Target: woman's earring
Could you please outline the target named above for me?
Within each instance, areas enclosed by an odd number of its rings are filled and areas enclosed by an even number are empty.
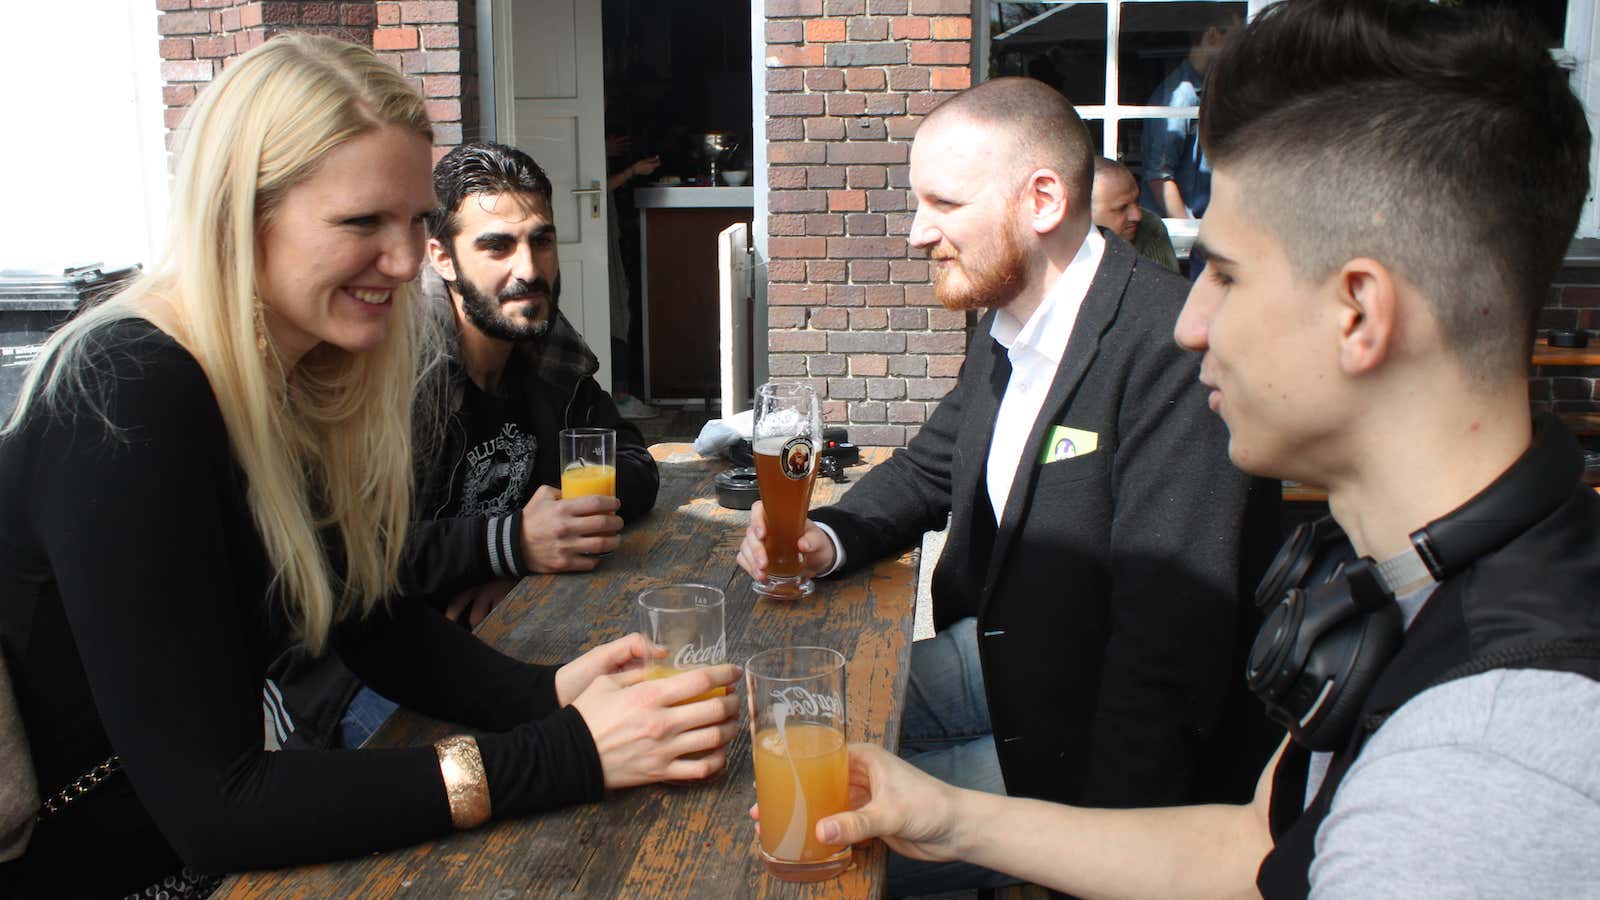
[[[256,341],[258,352],[265,355],[268,348],[267,328],[264,319],[264,305],[258,295],[255,299],[253,306],[253,315],[256,334]]]

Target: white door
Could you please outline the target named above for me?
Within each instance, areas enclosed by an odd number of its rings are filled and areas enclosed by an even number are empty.
[[[608,261],[608,222],[604,141],[603,58],[600,0],[494,0],[495,105],[499,140],[526,151],[543,167],[553,183],[553,210],[559,238],[562,282],[561,309],[601,361],[596,379],[609,391],[611,363]]]
[[[751,382],[751,350],[750,341],[752,282],[752,270],[749,251],[749,227],[741,221],[725,229],[718,235],[721,410],[725,420],[753,405],[753,390]]]

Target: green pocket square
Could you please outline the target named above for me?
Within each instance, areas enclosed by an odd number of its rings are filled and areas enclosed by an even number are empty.
[[[1052,427],[1045,442],[1040,460],[1041,465],[1087,455],[1096,451],[1098,447],[1098,433],[1059,425]]]

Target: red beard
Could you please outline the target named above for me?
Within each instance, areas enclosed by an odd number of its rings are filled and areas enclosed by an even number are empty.
[[[1005,307],[1020,293],[1025,283],[1028,260],[1027,251],[1013,226],[1001,229],[996,246],[964,254],[937,255],[933,258],[949,260],[936,265],[933,281],[935,296],[944,307],[951,310]],[[961,284],[954,283],[952,268],[958,268],[965,277]]]

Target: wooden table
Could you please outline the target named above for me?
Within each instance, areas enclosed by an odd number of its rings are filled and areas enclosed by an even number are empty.
[[[837,879],[808,886],[782,882],[765,875],[747,810],[755,800],[747,721],[730,747],[728,771],[707,784],[653,786],[614,792],[603,801],[549,814],[504,821],[426,844],[345,862],[234,876],[215,896],[221,898],[296,897],[581,897],[695,898],[876,897],[883,895],[886,851],[881,843],[856,848],[854,867]],[[848,739],[897,746],[912,628],[917,569],[914,551],[847,578],[822,582],[813,598],[788,604],[759,599],[734,560],[749,514],[718,506],[711,480],[724,463],[699,459],[686,444],[652,446],[661,470],[661,487],[655,511],[625,531],[621,548],[592,574],[526,577],[477,630],[482,639],[520,659],[548,663],[564,661],[631,628],[633,596],[649,585],[686,580],[712,584],[727,591],[729,658],[741,661],[760,649],[795,644],[822,644],[847,655]],[[373,736],[373,746],[421,745],[459,729],[411,713],[397,713]],[[813,505],[831,503],[848,487],[819,478]],[[886,459],[888,451],[866,450],[868,463]],[[857,480],[866,468],[852,466],[847,474]]]

